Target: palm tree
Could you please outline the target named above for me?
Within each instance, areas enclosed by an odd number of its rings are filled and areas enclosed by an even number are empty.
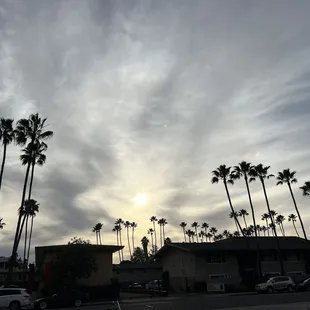
[[[158,220],[158,223],[160,227],[160,238],[161,246],[162,248],[165,238],[165,230],[164,228],[167,223],[166,219],[164,218],[162,218]]]
[[[144,255],[147,262],[148,260],[148,248],[149,240],[145,235],[141,240],[142,245],[144,253]]]
[[[240,232],[238,231],[236,231],[233,233],[233,237],[240,237]]]
[[[208,242],[211,242],[211,239],[213,235],[212,234],[211,232],[210,234],[210,230],[206,235],[206,239],[208,239]]]
[[[192,243],[192,231],[190,230],[188,230],[185,232],[188,237],[189,242]]]
[[[151,235],[152,249],[154,249],[154,243],[153,236],[154,232],[153,228],[149,228],[147,232],[147,233]]]
[[[167,239],[165,237],[165,227],[168,223],[166,219],[164,218],[162,218],[162,224],[163,236],[163,240]]]
[[[13,124],[14,120],[12,119],[7,119],[1,118],[0,121],[0,140],[2,140],[3,150],[3,155],[1,168],[0,175],[0,190],[1,190],[3,175],[5,165],[7,149],[7,146],[13,142],[15,138],[15,131],[13,127]]]
[[[301,193],[305,196],[309,196],[310,194],[310,181],[306,181],[303,186],[300,187],[300,189],[301,189],[303,193]]]
[[[98,223],[93,227],[92,232],[95,232],[96,236],[96,244],[99,245],[99,244],[101,245],[102,244],[101,239],[101,230],[103,226],[103,224],[99,222],[100,223]]]
[[[3,229],[6,224],[3,222],[3,218],[0,217],[0,229]]]
[[[201,241],[202,244],[204,240],[205,232],[204,231],[200,231],[198,234],[199,237]]]
[[[33,199],[28,199],[30,200],[25,200],[23,208],[19,210],[21,214],[22,212],[23,222],[30,217],[34,217],[39,210],[39,205],[37,201]],[[25,238],[24,241],[24,252],[23,257],[24,267],[27,267],[26,259],[27,247],[27,239],[28,229],[27,224],[28,226],[28,221],[26,220]],[[20,231],[19,240],[20,240],[22,232],[23,231]]]
[[[210,234],[212,234],[213,239],[218,231],[216,227],[211,227],[209,230]]]
[[[269,223],[268,229],[271,229],[273,237],[274,235],[275,237],[275,233],[276,229],[275,224],[271,223]]]
[[[275,222],[278,226],[279,225],[280,230],[283,236],[285,236],[285,232],[283,224],[283,222],[285,219],[285,217],[284,216],[279,214],[280,215],[277,215]]]
[[[298,237],[299,237],[299,234],[296,227],[295,223],[297,220],[297,218],[295,214],[290,214],[288,217],[288,221],[291,222],[292,222],[293,226]]]
[[[214,241],[222,240],[224,238],[222,234],[219,234],[214,236]]]
[[[263,225],[262,227],[261,225],[261,230],[264,234],[264,236],[266,236],[266,232],[267,230],[269,235],[268,227],[267,229],[267,227]]]
[[[30,145],[43,145],[47,150],[47,145],[44,141],[51,138],[54,132],[45,130],[46,126],[46,122],[47,118],[41,119],[38,114],[31,114],[28,119],[22,119],[17,122],[15,133],[15,140],[18,145],[25,145],[28,139],[30,139]],[[22,212],[20,212],[18,218],[15,234],[12,252],[10,263],[9,266],[9,270],[6,282],[8,283],[12,282],[13,268],[16,262],[17,252],[19,244],[18,238],[20,233],[22,217]],[[26,191],[28,182],[29,173],[31,165],[30,161],[27,166],[24,182],[21,201],[20,208],[23,208],[26,195]]]
[[[250,191],[249,184],[249,177],[251,173],[252,170],[254,169],[251,163],[245,162],[247,161],[242,161],[239,165],[234,167],[233,173],[233,177],[236,179],[239,179],[243,177],[245,182],[248,195],[248,197],[251,209],[253,223],[255,228],[255,236],[257,237],[256,225],[254,208],[253,205]]]
[[[264,221],[266,221],[266,227],[269,227],[268,221],[269,217],[269,214],[267,213],[265,213],[263,214],[261,219]],[[269,237],[269,231],[267,228],[268,234]],[[265,231],[264,234],[265,236]]]
[[[241,225],[240,224],[236,216],[235,217],[235,213],[229,193],[227,184],[234,184],[234,182],[231,176],[230,169],[231,171],[231,167],[226,167],[226,165],[220,165],[216,170],[212,171],[212,174],[213,176],[211,180],[212,184],[217,183],[220,181],[218,180],[222,180],[224,185],[231,211],[234,216],[236,222],[238,226],[240,231],[242,231]]]
[[[265,181],[265,180],[275,176],[272,174],[268,174],[268,169],[269,171],[270,166],[264,166],[261,164],[259,164],[252,169],[250,173],[249,172],[250,177],[249,181],[251,182],[256,180],[258,177],[261,182],[264,194],[267,207],[270,220],[273,225],[272,227],[274,227],[274,219],[272,215],[268,198],[266,190]],[[274,231],[275,236],[277,237],[276,231]]]
[[[42,153],[46,151],[46,147],[45,143],[37,143],[33,144],[28,144],[27,147],[22,150],[23,154],[19,156],[22,163],[22,165],[26,165],[31,164],[31,171],[29,187],[28,194],[28,199],[30,202],[31,198],[32,191],[34,176],[34,171],[35,165],[43,166],[46,161],[46,155]],[[26,223],[25,231],[26,229],[25,238],[25,244],[27,243],[27,239],[28,225],[29,217],[31,216],[31,227],[30,231],[29,236],[30,240],[32,237],[33,225],[34,216],[27,214],[27,216],[23,218],[23,219],[20,230],[20,236],[23,230],[25,223]],[[29,239],[29,244],[31,244],[31,239],[30,241]],[[20,237],[19,237],[18,243],[19,243]]]
[[[207,229],[209,228],[209,224],[205,222],[204,223],[203,222],[201,226],[204,230],[204,235],[206,238],[206,242],[207,240]]]
[[[120,225],[115,225],[113,229],[112,228],[113,232],[116,232],[117,240],[117,245],[120,245],[119,240],[119,233],[121,229]],[[122,261],[121,254],[121,253],[122,252],[118,251],[120,263]]]
[[[171,238],[167,237],[166,237],[164,241],[165,246],[167,244],[173,243],[172,242]]]
[[[229,214],[229,218],[234,219],[235,224],[237,229],[238,232],[239,230],[239,229],[238,225],[236,221],[236,219],[239,215],[238,212],[230,212]]]
[[[153,224],[154,233],[155,241],[155,247],[157,250],[157,238],[156,231],[156,227],[155,222],[156,224],[157,220],[156,216],[152,216],[150,219],[150,220]]]
[[[295,209],[296,212],[301,225],[304,237],[307,240],[306,232],[304,226],[301,216],[298,209],[297,205],[291,186],[291,184],[297,183],[297,178],[295,177],[296,173],[296,171],[290,171],[290,169],[285,169],[281,172],[278,172],[277,181],[277,185],[282,185],[285,183],[287,184],[292,198]]]
[[[115,221],[115,225],[119,225],[120,229],[119,230],[119,236],[120,246],[123,246],[122,241],[122,226],[124,223],[124,221],[120,218]],[[124,258],[123,249],[121,249],[122,260],[124,260]]]
[[[135,230],[137,227],[138,226],[136,222],[132,222],[131,224],[132,232],[132,248],[134,253],[135,249],[135,243],[134,236]]]
[[[247,216],[250,214],[246,211],[248,210],[242,209],[239,211],[239,215],[241,218],[242,216],[244,221],[245,227],[246,229],[247,227],[247,223],[245,217],[246,216]]]
[[[187,224],[186,222],[181,222],[180,225],[181,229],[182,228],[184,236],[184,240],[186,243],[186,231],[185,231]]]
[[[191,226],[193,229],[194,227],[196,238],[198,244],[199,240],[198,242],[198,236],[197,229],[199,226],[198,222],[193,222]]]
[[[231,233],[227,230],[225,229],[222,234],[226,239],[230,237],[231,235]]]
[[[260,236],[260,232],[262,231],[261,226],[258,224],[257,224],[254,229],[258,236]]]
[[[124,222],[124,227],[126,228],[126,232],[127,238],[128,246],[130,257],[131,259],[132,255],[130,243],[129,232],[129,228],[131,228],[131,222],[127,221]]]
[[[99,242],[99,239],[97,227],[97,223],[92,229],[92,232],[94,232],[96,236],[96,243],[98,246]]]

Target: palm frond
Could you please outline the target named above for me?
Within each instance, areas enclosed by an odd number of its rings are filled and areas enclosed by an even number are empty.
[[[278,185],[283,185],[283,181],[279,181],[275,184]]]
[[[219,182],[219,178],[215,176],[213,178],[212,176],[211,182],[212,184],[217,183]]]

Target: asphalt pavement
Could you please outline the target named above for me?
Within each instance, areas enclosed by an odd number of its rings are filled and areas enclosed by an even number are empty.
[[[249,294],[245,295],[239,294],[234,295],[228,294],[209,295],[201,294],[178,296],[134,299],[121,302],[121,310],[140,310],[144,309],[165,310],[214,310],[218,309],[227,310],[296,310],[310,310],[310,292],[300,293],[295,292],[293,293],[256,294]],[[112,304],[85,305],[82,310],[112,310],[117,309]]]

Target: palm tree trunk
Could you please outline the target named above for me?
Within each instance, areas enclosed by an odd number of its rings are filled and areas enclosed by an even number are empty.
[[[197,243],[199,243],[197,231],[197,227],[195,227],[195,231],[196,235]]]
[[[295,221],[292,221],[295,231],[298,237],[299,237],[299,234],[296,228],[296,226],[294,222]]]
[[[157,239],[156,228],[155,221],[153,221],[154,232],[155,242],[155,247],[156,251],[155,252],[157,251]]]
[[[245,220],[245,215],[243,215],[244,222],[246,230],[248,228],[247,225],[246,218]]]
[[[126,227],[126,231],[127,235],[128,246],[130,257],[131,259],[132,256],[130,243],[129,232],[129,227],[130,226]]]
[[[0,190],[1,190],[3,175],[5,165],[6,157],[7,144],[5,143],[4,142],[3,149],[3,156],[1,168],[0,177]]]
[[[237,231],[239,232],[240,231],[237,223],[235,218],[234,216],[234,220],[236,227]]]
[[[238,228],[239,226],[239,229],[243,236],[245,236],[243,231],[242,230],[241,226],[235,214],[235,213],[231,200],[227,185],[226,180],[223,181],[226,192],[229,203],[232,213],[234,216],[237,226]]]
[[[121,230],[119,233],[120,242],[120,246],[124,246],[122,244],[122,239]],[[124,260],[123,251],[123,249],[121,249],[121,252],[122,260]]]
[[[134,227],[132,227],[132,238],[133,252],[134,254],[135,248],[134,235]]]
[[[160,224],[160,242],[162,248],[162,227]]]
[[[24,267],[26,264],[26,253],[27,243],[28,231],[28,227],[29,215],[27,215],[29,214],[25,215],[26,219],[25,233],[24,246],[23,257]]]
[[[163,244],[164,246],[165,238],[165,225],[164,223],[162,227],[163,233]]]
[[[277,249],[279,258],[281,271],[281,275],[284,275],[284,269],[282,255],[280,250],[280,246],[278,238],[276,231],[274,220],[273,215],[272,217],[271,211],[267,194],[265,186],[264,181],[263,179],[260,179],[263,189],[264,194],[267,207],[269,216],[273,225],[273,231],[274,235],[276,238]]]
[[[34,219],[34,215],[32,215],[31,220],[31,226],[30,228],[29,239],[27,253],[27,264],[29,264],[30,249],[32,237],[33,225]]]
[[[119,231],[117,231],[117,245],[120,245],[119,240]],[[121,263],[122,259],[121,258],[121,251],[118,251],[120,263]]]
[[[281,224],[282,228],[283,236],[285,236],[285,232],[283,222]]]
[[[154,241],[153,234],[151,234],[151,235],[152,249],[154,253]]]
[[[98,246],[98,231],[97,230],[95,231],[96,237],[96,243]]]
[[[291,195],[295,208],[296,212],[300,222],[304,236],[304,237],[307,241],[307,237],[303,222],[296,203],[293,192],[291,188],[291,186],[289,182],[288,185]]]
[[[269,231],[268,226],[269,228],[268,223],[268,219],[266,217],[266,229],[267,227],[268,236],[271,236],[269,235]]]
[[[100,245],[102,245],[101,235],[101,231],[99,229],[98,235],[99,233],[99,237]]]
[[[8,274],[6,280],[6,284],[10,284],[12,282],[13,270],[13,266],[15,265],[16,261],[17,251],[19,243],[18,239],[20,231],[20,229],[22,218],[22,212],[20,212],[18,218],[18,220],[15,234],[12,252],[11,259],[9,265],[9,269]],[[24,203],[25,199],[27,186],[30,167],[31,163],[29,162],[27,166],[24,183],[23,188],[21,203],[20,207],[21,209],[24,207]]]
[[[185,243],[186,243],[186,237],[185,228],[183,226],[183,231]]]

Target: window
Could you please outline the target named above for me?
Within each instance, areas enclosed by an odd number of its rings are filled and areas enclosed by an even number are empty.
[[[209,255],[206,260],[207,260],[207,263],[226,263],[226,256],[223,254],[217,254],[213,255]]]
[[[301,271],[295,271],[293,272],[288,272],[286,273],[290,276],[298,275],[302,275],[305,273]]]
[[[21,293],[21,291],[19,290],[4,290],[2,291],[4,296],[5,294],[6,296],[9,295],[20,295]]]
[[[226,274],[210,274],[209,277],[211,279],[227,279],[228,277],[228,275]]]
[[[267,272],[269,273],[264,273],[263,276],[265,276],[269,278],[276,276],[279,276],[280,274],[280,272]]]

